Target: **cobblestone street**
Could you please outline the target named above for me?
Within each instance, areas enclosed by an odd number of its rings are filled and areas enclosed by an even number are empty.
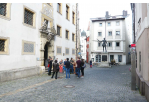
[[[49,76],[46,73],[38,76],[34,76],[26,78],[11,81],[0,83],[0,101],[3,102],[146,102],[146,101],[145,97],[140,95],[139,91],[132,91],[131,88],[131,72],[128,70],[131,65],[121,66],[114,66],[111,68],[98,68],[94,66],[92,67],[94,68],[89,68],[88,64],[85,70],[84,78],[78,78],[73,74],[72,73],[70,79],[65,79],[65,74],[58,74],[58,77],[64,77],[62,78],[58,78],[57,80],[53,79]],[[75,87],[68,87],[66,88],[67,85],[72,85]]]

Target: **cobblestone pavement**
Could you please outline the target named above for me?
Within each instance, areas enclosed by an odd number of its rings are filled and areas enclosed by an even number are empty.
[[[130,65],[122,66],[114,66],[111,68],[98,68],[94,66],[92,67],[94,68],[89,68],[89,65],[86,66],[84,78],[78,78],[73,74],[71,74],[71,79],[65,79],[65,74],[61,74],[59,73],[58,77],[64,77],[62,78],[58,78],[57,80],[53,79],[45,73],[41,75],[34,76],[16,80],[0,83],[0,101],[3,102],[146,102],[146,101],[145,97],[140,95],[139,91],[132,91],[131,88],[131,74],[129,70]],[[64,87],[68,85],[72,85],[75,87],[69,88]]]

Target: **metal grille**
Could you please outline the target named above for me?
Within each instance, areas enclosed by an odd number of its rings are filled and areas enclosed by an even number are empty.
[[[5,51],[5,40],[0,40],[0,51]]]
[[[34,44],[24,43],[24,52],[29,52],[33,53],[34,51]]]
[[[6,16],[6,7],[7,3],[0,3],[0,15]]]
[[[57,35],[60,35],[60,28],[61,27],[57,26]]]
[[[31,25],[33,25],[33,13],[29,11],[26,9],[25,9],[24,22],[25,23]]]
[[[57,53],[61,53],[61,48],[57,48]]]
[[[66,37],[68,40],[68,31],[66,31]]]
[[[69,49],[66,49],[66,54],[69,54]]]

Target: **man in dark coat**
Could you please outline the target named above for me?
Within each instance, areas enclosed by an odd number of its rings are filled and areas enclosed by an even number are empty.
[[[53,74],[51,78],[53,78],[53,77],[56,72],[55,79],[57,79],[57,75],[59,70],[59,64],[58,64],[56,59],[54,64],[53,62]]]

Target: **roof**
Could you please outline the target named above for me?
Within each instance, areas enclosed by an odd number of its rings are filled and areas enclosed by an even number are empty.
[[[81,32],[81,36],[86,36],[86,32],[84,30]]]
[[[130,15],[128,13],[127,16],[122,15],[110,16],[110,18],[100,17],[94,18],[90,18],[92,22],[99,21],[112,20],[123,20]]]

